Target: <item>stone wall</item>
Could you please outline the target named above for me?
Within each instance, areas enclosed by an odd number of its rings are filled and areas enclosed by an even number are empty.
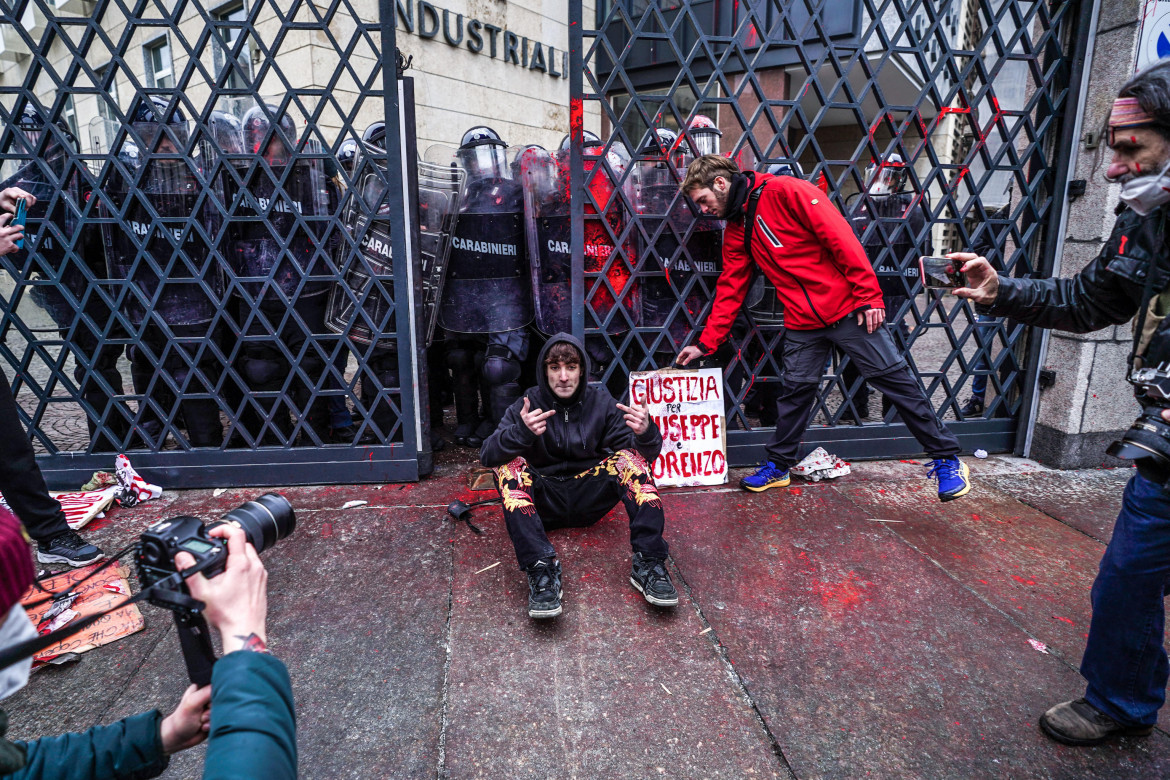
[[[1087,334],[1051,333],[1045,367],[1056,372],[1056,385],[1041,392],[1031,455],[1042,462],[1062,469],[1120,464],[1103,451],[1137,416],[1139,408],[1125,379],[1126,362],[1132,338],[1129,324]],[[1142,0],[1106,0],[1101,4],[1094,50],[1090,52],[1091,62],[1082,133],[1100,131],[1119,88],[1134,72]],[[1106,146],[1086,150],[1083,135],[1076,147],[1075,179],[1087,180],[1087,193],[1070,204],[1064,251],[1058,258],[1054,276],[1073,276],[1095,257],[1112,229],[1119,188],[1103,179],[1111,154]]]

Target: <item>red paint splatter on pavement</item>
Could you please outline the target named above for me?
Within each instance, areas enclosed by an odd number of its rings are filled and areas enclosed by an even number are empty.
[[[1030,579],[1026,579],[1018,575],[1011,575],[1013,580],[1023,584],[1031,586],[1036,584],[1035,580]]]
[[[813,591],[821,597],[823,607],[828,610],[842,610],[859,606],[863,601],[869,601],[868,591],[872,584],[861,580],[854,571],[850,571],[844,582],[836,583],[817,581],[813,581]]]
[[[801,488],[791,488],[789,492],[793,495],[797,496],[802,495],[802,491],[803,492]]]
[[[320,536],[323,538],[329,538],[333,537],[333,529],[331,523],[324,523],[321,528]]]
[[[1066,617],[1056,615],[1052,615],[1052,618],[1069,624],[1070,625],[1075,625],[1075,622],[1070,619]]]

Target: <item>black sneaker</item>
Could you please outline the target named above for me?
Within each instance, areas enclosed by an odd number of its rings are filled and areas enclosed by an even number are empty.
[[[982,415],[984,411],[984,401],[981,397],[973,396],[960,408],[960,413],[962,417],[977,417]]]
[[[630,579],[631,583],[640,591],[648,602],[657,606],[672,607],[678,604],[678,593],[672,582],[669,574],[666,568],[664,559],[647,557],[639,552],[634,555]]]
[[[106,557],[104,552],[96,546],[88,543],[78,534],[71,529],[45,542],[38,542],[36,558],[40,563],[64,563],[74,567],[80,567],[93,563]]]
[[[561,598],[562,594],[561,581],[561,568],[556,558],[549,560],[540,560],[526,569],[530,589],[528,608],[528,613],[531,618],[539,619],[554,618],[562,613]]]

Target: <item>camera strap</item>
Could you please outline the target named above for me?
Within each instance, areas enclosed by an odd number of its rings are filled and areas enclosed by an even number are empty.
[[[1138,318],[1135,328],[1135,335],[1129,357],[1130,371],[1126,379],[1130,384],[1134,384],[1132,376],[1134,371],[1137,367],[1136,361],[1142,359],[1138,352],[1141,347],[1142,338],[1152,296],[1155,276],[1158,269],[1158,260],[1156,255],[1151,261],[1143,289]],[[1159,222],[1156,234],[1155,246],[1164,251],[1167,249],[1165,242],[1165,225],[1167,218],[1167,210],[1163,209],[1162,218]]]
[[[173,596],[182,596],[190,603],[180,604],[190,612],[197,612],[203,608],[204,604],[180,593],[173,593],[185,580],[216,562],[211,560],[204,560],[189,568],[171,575],[141,590],[136,594],[109,609],[75,622],[49,633],[11,646],[0,650],[0,670],[5,668],[87,628],[108,614],[148,598],[157,597],[162,592],[171,596],[167,601],[174,601]],[[82,580],[61,594],[55,594],[55,599],[70,593]],[[111,562],[121,557],[127,551],[123,552],[113,558]],[[36,603],[43,604],[44,600]]]

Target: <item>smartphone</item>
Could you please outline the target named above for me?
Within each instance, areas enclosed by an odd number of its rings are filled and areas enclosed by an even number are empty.
[[[16,198],[16,209],[14,219],[8,224],[15,225],[26,226],[27,210],[26,198]],[[18,241],[14,242],[16,248],[20,250],[23,246],[23,236]]]
[[[922,256],[919,260],[920,278],[926,288],[941,289],[953,289],[967,286],[964,274],[960,271],[961,263],[946,257]]]

